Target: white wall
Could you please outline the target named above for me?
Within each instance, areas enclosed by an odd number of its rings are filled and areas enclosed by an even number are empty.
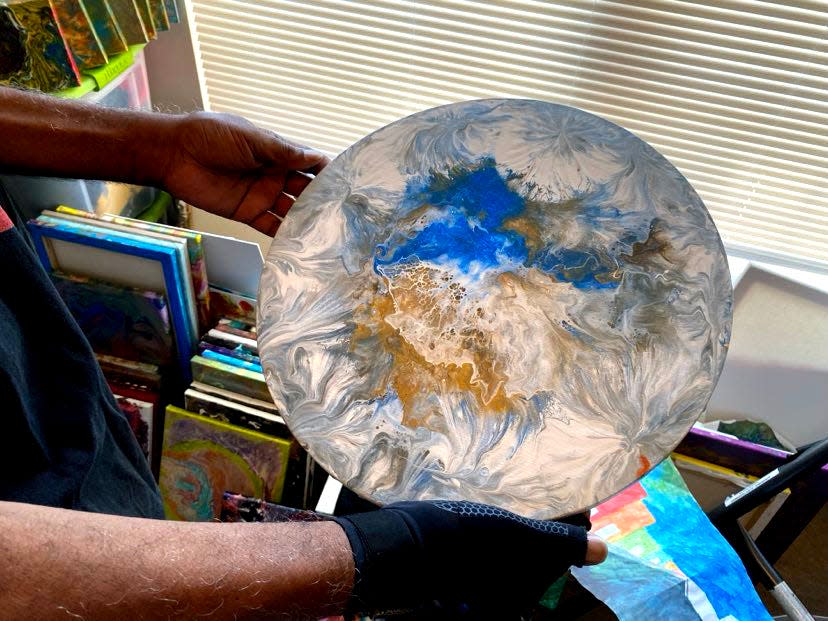
[[[735,285],[732,339],[723,373],[709,405],[706,420],[737,420],[746,419],[766,422],[791,445],[800,446],[828,436],[828,285],[826,276],[783,268],[780,275],[769,270],[767,265],[751,264],[744,270]]]
[[[153,104],[156,109],[169,112],[186,112],[205,109],[206,103],[203,94],[203,77],[194,52],[194,37],[189,18],[190,10],[188,1],[178,0],[180,23],[171,25],[170,31],[160,33],[157,39],[149,43],[145,49],[148,77]]]

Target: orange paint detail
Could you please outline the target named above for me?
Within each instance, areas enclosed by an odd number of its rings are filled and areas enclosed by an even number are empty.
[[[385,354],[390,356],[387,375],[379,385],[378,392],[383,394],[387,387],[392,387],[403,407],[403,424],[413,428],[424,426],[437,429],[442,426],[443,413],[440,396],[453,393],[471,394],[482,412],[499,413],[509,411],[513,407],[504,390],[505,377],[491,361],[492,356],[486,349],[482,332],[472,330],[463,335],[466,348],[475,364],[431,364],[385,319],[399,310],[412,312],[416,309],[429,309],[428,295],[415,299],[411,288],[405,287],[405,292],[397,291],[397,306],[390,294],[374,293],[372,301],[357,309],[355,316],[356,325],[352,333],[351,350],[367,357]],[[439,335],[441,320],[448,319],[432,307],[435,331]],[[377,398],[385,395],[375,394]]]
[[[649,471],[651,467],[649,460],[642,454],[640,454],[639,459],[640,467],[636,473],[636,477],[641,477]]]

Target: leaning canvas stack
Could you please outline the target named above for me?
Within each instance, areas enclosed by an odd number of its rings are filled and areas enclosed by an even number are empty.
[[[96,217],[89,213],[62,207],[57,211],[46,211],[28,225],[37,253],[70,311],[89,340],[100,361],[102,369],[156,473],[159,465],[164,403],[175,398],[190,381],[190,359],[195,352],[202,326],[210,322],[205,265],[200,234],[178,228],[108,215]]]
[[[36,250],[62,298],[95,351],[104,374],[158,478],[168,518],[205,521],[219,517],[225,491],[302,507],[309,505],[314,464],[292,436],[272,401],[260,364],[252,296],[261,266],[261,255],[257,245],[210,234],[107,214],[98,215],[61,206],[55,211],[46,211],[28,224]]]
[[[225,317],[218,320],[203,336],[191,361],[193,382],[185,393],[185,410],[173,407],[167,409],[160,483],[168,517],[177,519],[206,520],[219,518],[221,510],[222,498],[227,491],[299,507],[307,506],[312,478],[313,462],[294,440],[272,401],[260,366],[255,326],[249,321]]]
[[[129,46],[145,44],[178,20],[178,11],[174,0],[0,0],[0,61],[0,84],[7,84],[49,92],[81,86],[84,72],[106,65],[118,55],[127,52]]]
[[[36,249],[44,266],[51,272],[71,310],[97,353],[158,365],[166,377],[185,384],[190,380],[189,360],[198,341],[199,317],[208,318],[209,311],[200,235],[177,228],[112,216],[95,217],[87,213],[64,208],[54,212],[45,212],[29,225]]]

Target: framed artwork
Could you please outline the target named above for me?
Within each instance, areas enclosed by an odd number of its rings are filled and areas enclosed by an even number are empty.
[[[28,224],[39,257],[46,270],[81,275],[122,285],[163,293],[167,300],[178,356],[178,363],[184,383],[191,380],[189,359],[197,344],[193,307],[185,284],[188,273],[182,271],[180,261],[180,249],[172,245],[106,230],[90,230],[65,221],[38,219]]]
[[[110,230],[139,241],[147,241],[175,248],[179,269],[182,275],[181,279],[184,289],[184,294],[188,300],[188,319],[191,330],[195,336],[199,334],[197,303],[188,255],[188,248],[186,238],[161,234],[150,231],[139,231],[126,226],[107,221],[98,222],[90,219],[81,218],[64,213],[47,211],[42,213],[37,220],[47,224],[62,221],[66,222],[66,227],[72,227],[77,231],[97,236],[102,231]]]
[[[201,331],[208,329],[211,319],[209,307],[208,285],[202,240],[202,236],[200,232],[167,225],[144,221],[106,213],[97,215],[87,211],[79,210],[64,206],[58,206],[55,212],[48,212],[56,217],[67,216],[74,216],[78,218],[85,218],[101,224],[107,223],[126,228],[117,230],[127,231],[131,228],[133,233],[143,233],[156,234],[182,238],[186,240],[188,257],[192,279],[193,291],[197,307],[198,320]]]

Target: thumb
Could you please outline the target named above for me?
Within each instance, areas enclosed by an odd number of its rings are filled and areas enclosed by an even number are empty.
[[[596,535],[589,534],[587,538],[587,548],[584,565],[596,565],[605,561],[608,555],[608,547],[605,541]]]

